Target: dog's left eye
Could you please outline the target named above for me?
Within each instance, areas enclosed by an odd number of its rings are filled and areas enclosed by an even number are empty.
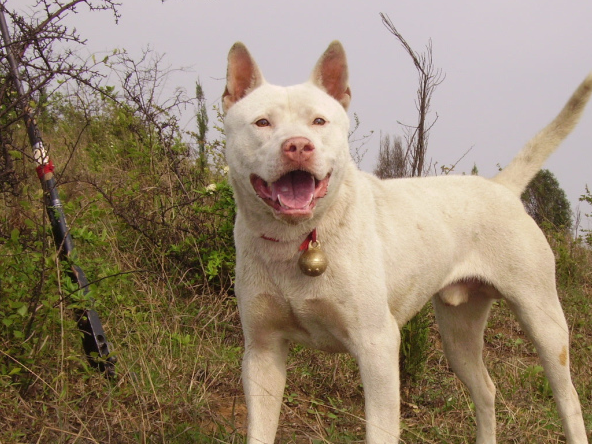
[[[318,117],[314,119],[313,124],[314,125],[318,125],[320,126],[325,125],[326,121],[322,118]]]
[[[266,119],[260,119],[255,122],[255,124],[259,127],[264,127],[271,126],[271,123]]]

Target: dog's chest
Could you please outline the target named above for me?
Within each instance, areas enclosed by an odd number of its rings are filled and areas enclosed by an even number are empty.
[[[347,352],[347,344],[352,332],[352,322],[345,306],[341,303],[330,293],[322,295],[309,294],[305,296],[289,292],[282,294],[273,294],[265,293],[257,295],[250,306],[257,309],[250,312],[259,314],[255,320],[255,329],[262,333],[270,330],[278,332],[288,340],[314,348],[331,352]]]

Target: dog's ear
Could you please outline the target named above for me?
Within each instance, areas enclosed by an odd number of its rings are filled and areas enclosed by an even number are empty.
[[[334,98],[347,110],[351,99],[351,93],[349,85],[347,60],[343,47],[339,41],[333,41],[319,60],[314,69],[310,80]]]
[[[265,81],[257,65],[244,44],[240,42],[236,42],[231,48],[228,55],[227,80],[227,84],[222,97],[222,105],[224,113],[229,110],[233,105],[245,96],[251,91],[265,82]]]

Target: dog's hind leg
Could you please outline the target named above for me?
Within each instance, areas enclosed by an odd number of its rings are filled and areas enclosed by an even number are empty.
[[[483,347],[483,333],[493,299],[480,293],[467,293],[467,297],[460,297],[456,298],[448,292],[444,300],[438,295],[433,298],[433,303],[446,357],[451,368],[459,378],[468,388],[475,406],[477,427],[477,444],[492,444],[496,443],[495,418],[495,388],[484,365],[482,357]],[[467,301],[455,306],[445,303],[444,301],[461,300]],[[457,285],[452,291],[463,291]]]
[[[552,272],[550,276],[546,285],[531,285],[531,288],[523,290],[521,294],[515,293],[508,297],[508,304],[517,317],[523,329],[534,343],[552,390],[563,425],[567,443],[572,444],[579,444],[588,443],[578,395],[574,388],[571,380],[569,362],[569,338],[568,327],[556,293]]]

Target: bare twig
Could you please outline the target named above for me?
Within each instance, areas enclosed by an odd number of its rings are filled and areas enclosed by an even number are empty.
[[[430,131],[437,119],[437,115],[433,122],[428,122],[427,117],[429,113],[432,95],[435,89],[444,81],[445,77],[441,69],[434,67],[433,62],[431,39],[427,44],[425,53],[418,53],[411,48],[386,14],[380,13],[384,25],[399,41],[411,58],[418,72],[419,79],[419,86],[417,91],[416,106],[418,113],[418,120],[416,125],[403,125],[406,129],[405,137],[407,146],[405,157],[409,163],[409,170],[405,173],[411,177],[425,175],[429,169],[429,165],[425,165],[425,158]]]

